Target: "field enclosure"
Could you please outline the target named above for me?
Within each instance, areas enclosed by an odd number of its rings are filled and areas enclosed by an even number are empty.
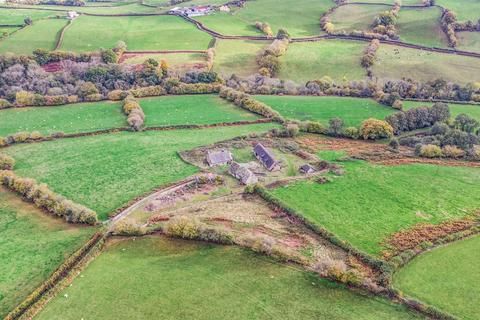
[[[318,319],[319,314],[334,319],[416,319],[413,314],[382,299],[372,299],[352,293],[337,285],[317,278],[306,272],[280,265],[251,253],[234,247],[226,247],[148,237],[135,241],[129,240],[112,243],[109,248],[88,267],[82,278],[77,278],[70,288],[60,295],[39,315],[38,319],[76,319],[78,314],[85,314],[95,318],[108,319],[126,318],[147,319],[152,315],[173,319],[179,317],[201,319],[236,319],[274,317],[285,319],[297,319],[300,313],[303,319]],[[180,299],[190,308],[179,308],[173,299]],[[98,295],[84,295],[84,291],[93,289]],[[131,288],[143,288],[132,295]],[[137,307],[132,309],[128,305],[133,302]],[[263,301],[258,306],[254,301]]]

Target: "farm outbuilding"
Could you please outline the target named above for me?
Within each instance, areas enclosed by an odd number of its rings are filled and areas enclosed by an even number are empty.
[[[249,184],[253,184],[258,182],[258,179],[254,173],[244,164],[240,164],[236,162],[234,162],[230,165],[229,169],[229,173],[237,179],[243,184],[247,185]]]
[[[299,169],[300,172],[304,174],[312,174],[316,171],[314,167],[309,164],[303,164]]]
[[[260,143],[259,143],[257,144],[256,144],[253,150],[255,156],[263,165],[267,170],[271,171],[275,169],[278,164],[273,154]]]
[[[227,150],[211,150],[213,151],[208,151],[207,154],[206,160],[210,167],[221,165],[230,164],[233,160],[233,158],[232,153]]]

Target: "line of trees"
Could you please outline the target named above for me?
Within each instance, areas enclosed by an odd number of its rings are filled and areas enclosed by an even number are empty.
[[[275,76],[280,71],[281,65],[279,58],[286,53],[289,43],[289,38],[283,38],[281,39],[276,39],[258,56],[256,60],[259,67],[259,74],[270,77]]]

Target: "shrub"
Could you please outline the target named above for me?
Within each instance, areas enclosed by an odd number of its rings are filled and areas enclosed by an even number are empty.
[[[389,138],[393,136],[393,130],[392,126],[388,123],[384,121],[371,118],[363,121],[360,131],[361,136],[366,140],[370,139],[373,140]]]
[[[12,140],[12,143],[21,143],[26,141],[30,138],[30,134],[27,132],[18,132],[14,134],[13,134],[8,137],[9,138]]]
[[[90,82],[86,82],[81,85],[80,86],[77,91],[78,96],[82,99],[85,99],[87,96],[95,94],[98,94],[99,92],[97,88],[94,83]]]
[[[445,135],[450,129],[448,125],[444,123],[443,123],[438,122],[434,124],[430,130],[430,133],[433,135]]]
[[[396,138],[392,138],[389,143],[389,146],[394,150],[398,150],[399,148],[399,142]]]
[[[428,158],[435,158],[442,157],[443,153],[442,154],[442,150],[439,146],[435,145],[422,145],[420,149],[420,156]]]
[[[443,147],[442,150],[444,156],[450,158],[460,158],[465,156],[465,152],[461,149],[455,146],[449,145],[447,145]]]
[[[142,97],[155,96],[159,96],[164,95],[167,93],[165,89],[161,86],[149,86],[147,87],[139,88],[130,90],[130,92],[134,97],[138,98]]]
[[[145,235],[147,231],[145,227],[139,225],[131,221],[124,220],[120,220],[115,226],[114,231],[113,229],[114,234],[124,236],[138,236]]]
[[[102,101],[101,100],[103,99],[103,95],[99,93],[95,94],[91,94],[84,97],[84,100],[88,102]]]
[[[26,106],[30,106],[35,104],[35,97],[34,93],[22,90],[20,91],[18,91],[15,95],[15,103],[16,105],[21,107]]]
[[[126,92],[122,90],[112,90],[114,91],[110,91],[107,95],[107,98],[110,100],[117,101],[122,100],[127,96],[127,92]]]
[[[13,168],[15,164],[15,160],[11,157],[7,155],[3,154],[0,154],[0,170],[13,170]]]
[[[329,120],[329,123],[328,134],[332,136],[337,137],[342,135],[343,127],[344,123],[342,119],[338,118],[333,118]]]
[[[13,106],[9,101],[4,99],[0,99],[0,109],[4,109],[13,107]]]
[[[360,135],[359,129],[355,127],[349,127],[344,130],[343,135],[348,138],[354,139],[358,139]]]
[[[301,131],[307,132],[309,133],[326,134],[328,129],[319,122],[313,121],[305,121],[301,123],[300,126]]]
[[[199,228],[200,222],[195,219],[190,219],[186,217],[175,217],[167,222],[165,228],[165,233],[170,236],[177,237],[185,239],[196,239],[199,234]]]

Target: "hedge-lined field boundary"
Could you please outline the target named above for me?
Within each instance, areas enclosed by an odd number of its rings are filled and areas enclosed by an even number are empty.
[[[28,315],[29,314],[35,314],[41,307],[41,303],[44,298],[51,293],[60,282],[68,277],[73,269],[86,259],[92,256],[97,252],[101,251],[108,236],[108,235],[101,232],[97,232],[79,249],[68,258],[51,274],[49,278],[45,281],[4,318],[4,320],[16,320]]]

